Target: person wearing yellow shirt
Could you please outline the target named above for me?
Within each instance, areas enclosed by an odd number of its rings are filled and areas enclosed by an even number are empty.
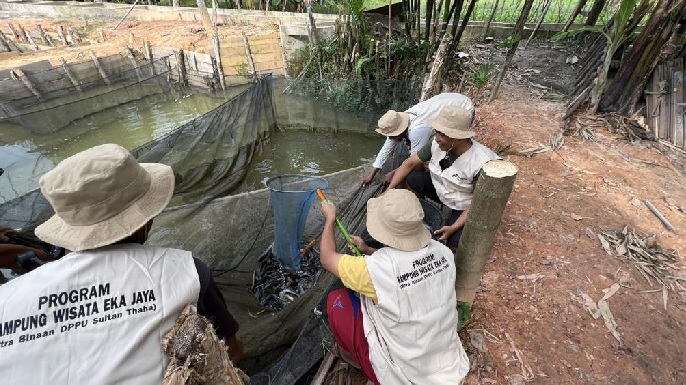
[[[330,327],[344,357],[347,353],[353,364],[357,364],[372,383],[379,385],[403,385],[416,384],[437,385],[460,384],[469,370],[468,359],[457,334],[457,320],[454,259],[451,250],[443,244],[431,239],[430,232],[423,222],[424,213],[417,197],[406,189],[393,189],[377,198],[370,199],[367,204],[367,230],[372,238],[385,246],[377,250],[369,247],[358,237],[354,238],[361,251],[368,255],[360,257],[340,253],[335,250],[334,230],[336,207],[330,203],[323,203],[321,209],[325,219],[320,248],[320,259],[323,268],[341,279],[346,288],[330,292],[327,299],[327,315]]]

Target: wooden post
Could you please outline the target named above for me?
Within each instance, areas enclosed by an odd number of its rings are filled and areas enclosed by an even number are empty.
[[[169,56],[164,58],[164,63],[167,69],[167,80],[170,84],[172,80],[172,70],[170,61]]]
[[[49,39],[48,35],[45,33],[41,25],[39,24],[38,23],[37,28],[41,37],[46,45],[50,46],[54,46],[51,39]]]
[[[488,161],[484,166],[476,184],[469,214],[455,255],[456,271],[456,284],[457,300],[471,306],[476,296],[476,292],[484,272],[485,268],[502,216],[507,204],[518,170],[514,164],[503,160]]]
[[[129,59],[136,74],[137,78],[139,82],[143,80],[143,76],[141,72],[137,62],[134,56],[133,52],[131,48],[127,48],[126,50],[127,52],[127,56]]]
[[[256,70],[248,40],[246,35],[244,31],[242,34],[246,55],[250,69],[254,79],[257,77]]]
[[[435,54],[431,69],[423,85],[420,100],[423,101],[434,95],[440,83],[440,74],[441,74],[445,56],[447,49],[451,42],[452,38],[451,34],[448,31],[443,36],[440,44]]]
[[[28,41],[30,45],[33,50],[38,51],[39,49],[39,48],[33,39],[30,33],[30,31],[26,30],[28,31],[25,31],[27,41]]]
[[[157,74],[155,68],[153,55],[150,44],[147,40],[144,40],[144,53],[147,60],[148,60],[152,75],[154,76]]]
[[[181,49],[177,51],[177,68],[179,76],[179,81],[184,87],[187,83],[186,74],[185,62],[184,51]]]
[[[57,29],[58,36],[60,39],[63,45],[65,46],[69,45],[65,35],[63,26],[61,25],[59,25]]]
[[[1,30],[0,31],[0,45],[4,48],[6,52],[10,52],[11,50],[9,43],[7,38]]]
[[[106,41],[106,36],[104,30],[101,29],[99,32],[101,38],[103,43]]]
[[[73,45],[74,44],[79,44],[83,41],[82,40],[78,34],[75,30],[75,29],[70,27],[68,33],[69,31],[69,36],[71,37]]]
[[[15,28],[10,22],[8,25],[10,31],[14,37],[15,40],[19,41],[22,39]]]
[[[683,60],[680,58],[669,63],[672,67],[672,109],[671,140],[673,144],[680,148],[684,147],[684,71]]]
[[[28,77],[24,74],[22,70],[18,69],[12,69],[10,73],[11,78],[15,80],[20,80],[32,93],[35,96],[40,100],[42,99],[41,95],[33,84]]]
[[[99,61],[95,53],[91,50],[89,51],[90,57],[91,57],[101,76],[107,85],[111,85],[111,81],[109,79],[107,74],[104,69],[99,62]]]
[[[128,47],[132,48],[134,44],[134,35],[131,31],[129,34],[129,38]]]
[[[115,26],[113,29],[114,30],[118,29],[117,28],[124,20],[130,13],[134,8],[137,4],[138,0],[135,0],[133,4],[129,10],[126,13],[119,21]]]
[[[22,26],[19,24],[17,24],[17,31],[19,35],[19,40],[23,42],[27,42],[26,33]]]
[[[215,57],[215,61],[217,73],[222,89],[225,90],[226,88],[222,62],[218,35],[215,33],[213,36],[213,42]],[[244,37],[246,35],[243,33]]]
[[[62,67],[70,80],[72,84],[77,90],[78,92],[82,92],[82,89],[78,81],[74,76],[66,62],[64,58],[60,57],[60,61],[62,65]]]

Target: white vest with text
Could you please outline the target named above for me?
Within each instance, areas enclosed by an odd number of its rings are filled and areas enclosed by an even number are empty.
[[[472,141],[472,147],[464,153],[458,157],[452,165],[442,171],[439,162],[446,156],[446,151],[442,151],[434,140],[432,143],[431,151],[432,155],[428,166],[432,181],[438,197],[443,204],[454,210],[465,210],[471,205],[474,189],[474,179],[478,174],[485,163],[491,160],[501,159],[494,152],[485,146],[473,140]]]
[[[452,252],[445,245],[432,240],[428,246],[415,252],[405,252],[387,247],[383,248],[366,258],[368,268],[378,299],[377,305],[368,297],[362,297],[364,332],[369,345],[369,357],[377,378],[382,385],[458,385],[469,371],[469,362],[456,331],[458,318],[456,307],[455,280],[455,266]]]
[[[0,286],[0,369],[3,384],[161,384],[167,361],[161,347],[161,340],[186,305],[197,303],[200,287],[199,278],[190,252],[174,249],[122,243],[88,251],[70,253],[61,259],[44,265],[31,272]]]

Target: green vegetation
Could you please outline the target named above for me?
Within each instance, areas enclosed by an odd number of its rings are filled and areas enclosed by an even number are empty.
[[[365,49],[359,56],[355,55],[351,60],[340,40],[334,38],[323,41],[310,49],[309,45],[296,51],[289,62],[288,69],[289,75],[294,78],[301,74],[295,81],[293,89],[298,94],[314,96],[325,100],[336,107],[349,111],[378,111],[390,108],[401,110],[405,109],[417,101],[421,90],[421,81],[416,63],[425,60],[429,45],[412,45],[402,41],[393,41],[390,47],[391,64],[387,71],[385,65],[388,53],[383,47],[375,53],[376,45],[372,39],[366,38],[366,47],[374,47]]]
[[[492,63],[483,63],[474,74],[472,83],[477,89],[481,90],[489,81],[491,76],[491,72],[496,66]]]
[[[568,20],[576,5],[579,0],[553,0],[549,10],[544,17],[544,23],[564,23]],[[502,0],[498,2],[498,7],[493,22],[515,23],[520,15],[525,0]],[[470,18],[473,21],[488,21],[495,5],[496,0],[481,0],[477,4]],[[364,9],[374,9],[388,4],[388,1],[380,0],[364,0]],[[528,17],[528,22],[535,22],[542,11],[542,1],[535,5]],[[600,16],[599,23],[605,23],[611,16],[610,12],[606,9]],[[424,18],[426,9],[426,0],[421,0],[421,4],[422,10],[421,14]],[[579,16],[575,22],[580,23],[585,22],[585,17]],[[590,9],[593,1],[589,1],[586,7],[586,10]],[[466,5],[462,11],[461,17],[463,17],[466,10]],[[441,17],[444,17],[445,9],[441,13]],[[398,0],[392,0],[395,4]]]

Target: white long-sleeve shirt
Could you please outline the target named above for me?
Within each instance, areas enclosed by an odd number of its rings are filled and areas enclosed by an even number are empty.
[[[442,93],[408,108],[405,112],[409,114],[410,120],[407,135],[410,145],[410,155],[414,154],[432,139],[432,127],[427,122],[436,116],[442,107],[450,105],[460,106],[469,111],[474,111],[474,105],[470,98],[460,93]],[[373,164],[373,168],[381,169],[391,155],[395,141],[388,137],[378,154]]]

